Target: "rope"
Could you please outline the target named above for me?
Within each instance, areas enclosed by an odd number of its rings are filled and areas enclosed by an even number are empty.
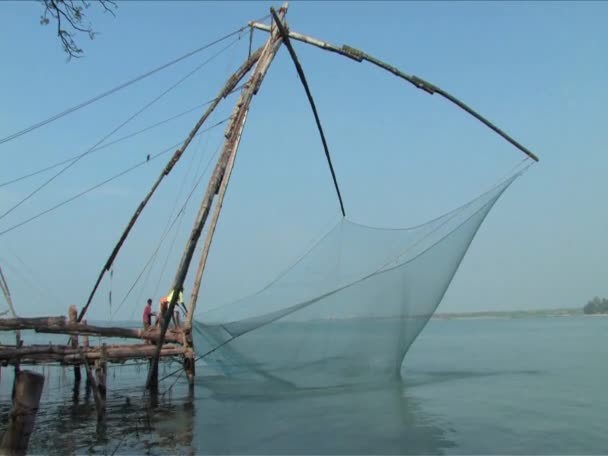
[[[1,260],[11,269],[24,279],[31,288],[36,288],[40,293],[40,297],[42,298],[42,302],[48,302],[50,297],[57,304],[62,303],[63,300],[59,299],[56,291],[51,288],[48,283],[43,280],[40,275],[35,272],[10,246],[3,246],[5,253],[10,253],[23,267],[26,273],[29,274],[29,279],[26,274],[21,272],[16,266],[12,265],[5,260]]]
[[[239,34],[249,26],[243,26],[243,27],[183,55],[145,73],[115,87],[73,107],[69,108],[42,121],[34,124],[24,129],[0,139],[0,144],[5,143],[50,123],[100,100],[121,90],[154,74],[165,69],[217,44],[231,37]]]
[[[199,178],[185,201],[170,226],[161,237],[156,249],[148,260],[146,264],[125,296],[116,310],[118,312],[136,285],[145,271],[148,266],[153,260],[157,254],[161,247],[166,237],[179,218],[183,215],[185,209],[196,188],[200,185],[202,178],[206,172],[211,162],[216,155],[219,151],[219,148],[214,155],[209,159],[203,171],[200,175]]]
[[[156,123],[119,138],[115,140],[96,147],[91,150],[90,154],[109,147],[139,135],[192,112],[209,105],[219,99],[217,97],[195,106]],[[48,166],[5,182],[0,183],[0,188],[40,174],[77,159],[80,155],[76,155],[64,160]],[[237,92],[243,88],[244,84],[241,84],[230,91],[228,95]]]
[[[233,45],[239,40],[236,39],[194,69],[151,101],[106,135],[94,145],[75,159],[21,200],[10,208],[0,216],[0,220],[20,206],[62,174],[78,162],[82,158],[90,153],[109,138],[115,133],[155,103],[168,93],[174,89],[199,70]]]
[[[119,311],[122,307],[141,278],[155,258],[163,243],[166,237],[182,214],[181,211],[175,219],[174,219],[169,228],[162,236],[155,250],[148,260],[139,274],[116,310],[115,313]]]
[[[151,156],[149,160],[148,159],[144,160],[109,178],[63,201],[39,213],[0,232],[0,236],[12,231],[53,211],[64,205],[69,203],[75,200],[128,173],[146,164],[171,151],[183,142],[183,139],[160,152]],[[198,133],[197,135],[216,127],[224,123],[230,119],[228,118]]]
[[[176,215],[176,211],[179,207],[178,203],[187,179],[190,174],[190,171],[194,169],[193,164],[195,155],[199,155],[199,160],[197,166],[197,170],[194,177],[195,178],[202,165],[205,150],[199,153],[195,153],[191,154],[187,168],[186,176],[182,179],[180,179],[181,183],[179,189],[176,194],[174,201],[170,206],[172,209],[168,217],[160,239],[164,239],[165,234],[169,228],[172,220]],[[156,252],[155,254],[145,276],[136,299],[136,303],[142,302],[142,296],[147,287],[149,280],[158,258]],[[161,274],[157,276],[156,284],[153,294],[148,293],[148,297],[156,297],[162,276],[163,267],[161,270]],[[174,239],[173,244],[181,228],[183,219],[183,213],[174,232]],[[200,135],[197,139],[197,143],[196,147],[200,146],[201,139]],[[134,306],[131,311],[130,318],[132,318],[136,308]],[[206,136],[206,144],[208,144],[209,136]],[[179,209],[177,213],[179,216]]]

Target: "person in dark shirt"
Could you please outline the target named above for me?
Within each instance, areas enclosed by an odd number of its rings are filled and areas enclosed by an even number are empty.
[[[151,320],[152,316],[156,316],[156,313],[152,312],[152,299],[148,299],[143,313],[143,322],[144,330],[146,330],[150,329],[151,325]]]

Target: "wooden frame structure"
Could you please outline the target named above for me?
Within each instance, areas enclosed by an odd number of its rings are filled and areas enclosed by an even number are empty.
[[[0,268],[0,285],[9,304],[13,319],[0,319],[0,330],[17,330],[16,346],[0,346],[0,363],[9,364],[30,363],[49,361],[78,366],[85,364],[88,379],[94,386],[100,410],[105,396],[105,367],[107,362],[121,362],[127,359],[143,358],[151,360],[146,385],[150,391],[158,391],[158,364],[161,357],[181,356],[190,386],[194,382],[196,358],[192,337],[192,323],[207,260],[244,129],[252,100],[258,92],[268,70],[281,45],[285,44],[307,95],[320,135],[342,213],[346,213],[321,121],[303,70],[291,42],[296,40],[348,58],[356,62],[368,62],[406,81],[429,94],[438,94],[480,121],[533,160],[538,162],[538,156],[463,102],[442,89],[416,76],[405,73],[399,69],[369,54],[348,45],[336,46],[326,41],[289,30],[285,18],[289,3],[285,3],[277,10],[271,8],[272,21],[270,25],[254,21],[248,22],[252,33],[254,29],[270,33],[264,45],[251,53],[247,59],[229,78],[216,97],[194,126],[185,141],[174,153],[135,211],[103,267],[84,306],[76,319],[67,322],[65,317],[17,318],[4,276]],[[90,326],[83,319],[106,272],[110,270],[121,248],[144,209],[165,177],[169,174],[210,115],[222,100],[232,93],[243,78],[250,73],[249,78],[242,88],[225,131],[225,140],[209,181],[172,284],[173,293],[159,329],[150,332],[137,329]],[[38,332],[130,338],[146,341],[142,344],[103,345],[99,347],[90,347],[87,340],[83,346],[76,344],[61,346],[35,346],[23,347],[19,331],[30,328]],[[198,242],[212,212],[197,269],[184,324],[170,331],[169,324],[189,270]],[[89,363],[93,363],[97,373],[95,378]]]

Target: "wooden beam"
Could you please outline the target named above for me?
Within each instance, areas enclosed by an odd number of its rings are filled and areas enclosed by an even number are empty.
[[[394,66],[387,63],[373,56],[353,47],[346,45],[339,47],[332,44],[326,41],[296,32],[290,31],[288,33],[290,38],[315,46],[328,51],[333,52],[359,62],[364,60],[377,66],[412,84],[416,87],[432,95],[437,93],[468,113],[485,125],[536,162],[539,161],[538,157],[531,151],[502,130],[486,118],[457,98],[437,86],[414,75],[410,75],[403,72]],[[252,21],[248,24],[254,28],[268,32],[270,31],[270,26],[256,21]]]
[[[173,293],[169,306],[167,314],[162,322],[160,340],[157,345],[157,352],[160,353],[163,339],[180,292],[183,287],[196,246],[205,224],[216,193],[220,192],[227,168],[234,162],[242,132],[252,98],[257,93],[269,66],[277,52],[281,42],[275,29],[264,45],[259,59],[247,83],[243,89],[235,108],[232,121],[228,126],[225,133],[226,139],[221,153],[209,182],[207,189],[202,201],[189,239],[186,246],[172,286]],[[156,390],[158,386],[158,357],[152,359],[146,387],[151,390]],[[196,300],[190,304],[186,326],[191,325]],[[280,16],[284,15],[287,9],[287,2],[280,9]],[[214,227],[209,227],[212,232]]]
[[[165,176],[167,176],[181,157],[203,124],[214,110],[222,99],[232,92],[239,82],[249,71],[258,60],[261,54],[262,48],[260,48],[251,55],[236,72],[231,75],[225,85],[220,91],[218,95],[195,125],[188,136],[180,147],[174,153],[157,179],[132,216],[127,226],[102,269],[85,305],[78,316],[78,322],[82,320],[106,271],[110,269],[119,251],[139,216]]]
[[[137,339],[156,341],[160,340],[160,329],[151,329],[147,331],[142,329],[98,326],[90,325],[83,323],[71,323],[67,321],[65,317],[36,317],[33,318],[0,319],[0,331],[20,329],[25,330],[34,330],[39,333],[66,334],[83,334],[106,337]],[[172,329],[167,331],[164,340],[170,342],[182,343],[181,330]]]
[[[122,362],[129,359],[148,359],[154,357],[156,345],[140,344],[106,345],[105,351],[100,347],[90,347],[88,350],[82,347],[74,348],[64,345],[48,345],[38,345],[18,348],[12,347],[0,347],[0,361],[5,361],[11,363],[17,360],[37,362],[58,362],[67,364],[80,363],[82,355],[89,361],[94,361],[100,359],[105,356],[106,362]],[[184,347],[173,345],[164,345],[160,355],[164,357],[181,355],[185,353]]]
[[[146,331],[142,329],[123,328],[113,327],[104,327],[89,325],[85,325],[81,323],[72,324],[66,323],[65,325],[56,327],[40,328],[35,328],[36,332],[43,333],[80,334],[85,334],[106,337],[137,339],[148,340],[156,342],[160,339],[160,329],[153,329]],[[182,343],[181,331],[171,329],[167,331],[163,341],[177,343]]]
[[[18,318],[4,319],[0,319],[0,331],[4,330],[8,330],[12,331],[18,329],[26,330],[33,329],[38,326],[50,326],[66,324],[66,316],[60,316],[56,317],[52,316],[44,317]]]

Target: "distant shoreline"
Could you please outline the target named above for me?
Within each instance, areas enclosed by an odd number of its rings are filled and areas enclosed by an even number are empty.
[[[532,310],[498,311],[485,311],[473,312],[451,313],[436,313],[431,317],[434,319],[473,319],[496,318],[519,318],[542,317],[584,316],[583,309],[571,308],[567,308],[565,309],[554,309]]]

